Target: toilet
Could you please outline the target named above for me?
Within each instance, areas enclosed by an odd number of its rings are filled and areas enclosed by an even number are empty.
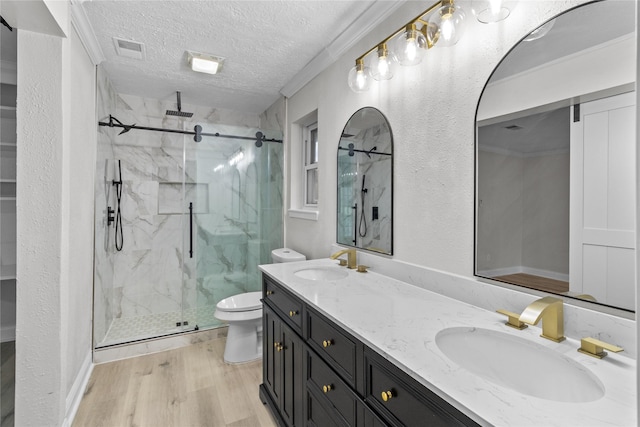
[[[229,324],[224,354],[224,362],[231,364],[236,364],[249,362],[260,359],[262,355],[262,291],[238,294],[221,300],[216,306],[214,317]],[[307,260],[305,256],[288,248],[280,248],[272,251],[272,259],[273,263],[301,261]]]

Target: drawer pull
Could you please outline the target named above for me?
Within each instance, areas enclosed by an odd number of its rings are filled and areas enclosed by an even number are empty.
[[[331,339],[329,340],[323,340],[322,344],[324,348],[326,348],[332,345],[333,344],[333,340]]]
[[[389,391],[383,391],[381,394],[382,399],[385,403],[386,402],[393,398],[393,393],[390,389]]]
[[[275,342],[274,345],[275,349],[279,352],[283,350],[284,347],[283,347],[282,343],[278,342]]]
[[[289,316],[292,317],[298,314],[298,312],[296,309],[295,311],[291,311],[289,312]]]
[[[329,384],[330,385],[324,385],[322,388],[324,393],[328,393],[329,391],[333,390],[333,386]]]
[[[267,296],[270,295],[274,294],[274,291],[272,290],[267,290],[266,293]]]

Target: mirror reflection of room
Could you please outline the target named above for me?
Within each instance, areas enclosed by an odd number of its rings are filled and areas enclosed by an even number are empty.
[[[375,108],[367,107],[357,111],[348,121],[342,133],[338,149],[338,196],[337,239],[338,243],[386,254],[392,254],[392,136],[390,126],[382,113]]]
[[[577,298],[632,311],[635,279],[635,62],[636,52],[633,2],[618,2],[615,9],[607,2],[596,2],[574,9],[548,22],[519,43],[495,70],[485,89],[478,108],[477,135],[476,275],[498,281]],[[598,32],[591,31],[596,27],[606,29]]]

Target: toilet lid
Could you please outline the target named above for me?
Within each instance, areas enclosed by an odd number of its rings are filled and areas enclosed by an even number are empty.
[[[232,312],[256,310],[262,308],[261,296],[262,292],[249,292],[247,293],[238,294],[224,299],[217,304],[217,308],[221,310]]]

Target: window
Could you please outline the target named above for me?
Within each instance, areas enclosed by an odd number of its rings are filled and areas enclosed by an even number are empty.
[[[305,131],[304,152],[304,177],[305,181],[304,190],[304,205],[307,207],[316,207],[318,203],[318,128],[317,123],[307,126]]]

